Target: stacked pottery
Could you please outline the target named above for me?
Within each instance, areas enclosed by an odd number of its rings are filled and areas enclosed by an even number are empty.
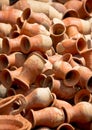
[[[25,0],[4,0],[0,2],[0,130],[66,130],[92,130],[92,26],[92,4],[91,0]]]

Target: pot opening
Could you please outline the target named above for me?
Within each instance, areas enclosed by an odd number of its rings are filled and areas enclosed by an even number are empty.
[[[88,81],[88,85],[87,86],[90,92],[92,92],[92,75],[91,77]]]
[[[7,56],[2,54],[1,56],[0,54],[0,68],[1,72],[3,69],[7,68],[9,63],[8,62]]]
[[[21,49],[24,53],[28,53],[29,52],[31,47],[30,46],[30,42],[27,37],[23,37],[21,41]]]
[[[77,47],[79,52],[81,52],[87,48],[87,46],[86,42],[83,38],[79,38],[77,42]]]

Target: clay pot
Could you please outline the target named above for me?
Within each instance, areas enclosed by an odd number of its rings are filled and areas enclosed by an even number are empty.
[[[90,92],[86,89],[82,89],[76,93],[74,97],[74,103],[77,104],[79,102],[86,101],[90,103],[92,103],[92,96]]]
[[[46,88],[37,88],[35,89],[30,93],[26,96],[27,104],[26,110],[34,109],[37,110],[38,108],[38,110],[49,106],[52,102],[53,101],[53,97],[51,93],[49,88],[48,87]]]
[[[12,85],[14,81],[14,78],[18,76],[20,73],[22,69],[22,67],[20,67],[15,70],[4,69],[2,72],[2,74],[1,81],[4,86],[8,89],[10,89],[10,88]]]
[[[26,57],[23,53],[19,52],[15,52],[8,55],[6,54],[1,54],[0,57],[0,69],[1,71],[6,68],[9,68],[11,66],[21,67],[26,59]],[[20,61],[21,61],[21,62],[20,63]]]
[[[73,68],[72,67],[68,62],[60,60],[56,61],[53,65],[53,73],[54,73],[56,78],[61,79],[63,80],[65,85],[68,86],[73,86],[77,84],[80,78],[80,75],[78,71]]]
[[[57,44],[56,49],[57,53],[61,54],[70,53],[73,55],[82,53],[83,51],[87,50],[88,46],[85,39],[82,37],[78,38],[76,39],[78,40],[69,39],[65,39]]]
[[[68,130],[75,130],[75,129],[71,124],[67,123],[62,123],[64,124],[59,125],[56,130],[65,130],[63,129]]]
[[[80,17],[81,18],[85,19],[85,18],[89,17],[88,18],[92,16],[92,8],[91,10],[92,5],[91,0],[85,0],[81,1],[77,0],[76,3],[77,4],[74,4],[74,0],[70,0],[72,1],[68,1],[63,5],[68,9],[75,9],[78,13]],[[82,12],[82,13],[81,14],[81,12]]]
[[[70,17],[63,19],[63,21],[66,27],[66,29],[70,27],[74,27],[73,28],[72,32],[70,30],[70,34],[71,33],[73,33],[73,29],[75,31],[76,30],[76,33],[74,34],[78,34],[78,32],[85,35],[85,34],[89,34],[91,31],[91,23],[88,21],[83,19],[71,17]],[[77,27],[78,28],[76,28],[76,27]],[[85,28],[86,27],[88,28]]]
[[[63,22],[61,23],[55,23],[51,25],[49,30],[50,32],[50,37],[52,38],[53,44],[54,49],[56,49],[56,47],[57,43],[65,39],[66,37],[66,33],[65,35],[66,28]]]
[[[24,38],[24,35],[19,35],[18,37],[14,38],[4,37],[2,43],[3,41],[2,45],[2,49],[3,53],[8,54],[13,53],[11,52],[21,51],[20,47],[20,43],[23,36]]]
[[[39,13],[31,11],[31,9],[29,8],[27,8],[24,10],[23,11],[21,18],[22,21],[26,20],[30,23],[36,23],[40,24],[44,26],[45,26],[48,30],[51,24],[51,20],[50,20],[48,16],[47,18],[47,15],[43,13]]]
[[[22,94],[18,94],[18,95],[7,97],[4,99],[0,100],[0,115],[7,115],[11,114],[15,115],[18,114],[26,107],[27,103],[25,98]]]
[[[65,115],[67,115],[67,119],[69,123],[71,122],[75,123],[73,122],[81,124],[82,122],[83,124],[88,123],[92,121],[91,108],[92,110],[92,104],[88,102],[83,101],[81,102],[80,102],[75,105],[71,108],[69,109],[65,109],[65,110],[67,114]]]
[[[69,86],[69,87],[65,85],[64,84],[62,80],[56,79],[51,75],[47,76],[48,77],[44,80],[43,84],[43,87],[49,87],[51,91],[51,92],[56,94],[57,98],[61,99],[68,100],[74,97],[75,93],[77,92],[77,88],[72,86]]]
[[[18,129],[25,130],[30,130],[32,126],[31,123],[20,115],[18,114],[19,115],[14,116],[16,115],[0,115],[0,129],[4,128],[2,129],[7,130],[7,129],[10,130],[14,130],[12,129],[16,130],[20,130]]]
[[[44,67],[45,63],[46,63],[44,58],[39,54],[41,53],[34,52],[30,54],[29,54],[28,58],[26,60],[23,65],[23,67],[20,74],[19,75],[19,76],[14,79],[15,83],[16,84],[20,86],[21,88],[26,90],[30,89],[30,85],[34,82],[35,82],[36,79],[38,75],[40,75]]]
[[[4,23],[8,23],[13,25],[14,24],[16,23],[18,17],[20,17],[22,13],[22,11],[17,9],[11,8],[13,9],[9,8],[8,9],[2,10],[0,12],[0,22]],[[11,14],[11,15],[10,16],[10,14]]]
[[[44,108],[40,110],[35,111],[32,109],[31,109],[25,114],[25,118],[32,123],[32,128],[34,128],[36,126],[43,126],[51,128],[54,128],[63,123],[64,123],[65,119],[65,117],[63,109],[59,109],[55,107],[48,107]]]
[[[92,91],[92,71],[88,68],[85,66],[77,66],[74,68],[78,70],[76,71],[78,71],[80,75],[80,79],[78,83],[81,87],[81,88],[85,88],[89,90],[91,93]]]
[[[24,34],[31,37],[39,34],[48,35],[50,35],[49,32],[44,26],[37,23],[32,23],[34,24],[29,23],[25,20],[23,23],[23,25],[21,25],[20,32],[20,34]],[[20,26],[20,25],[19,24],[19,26]]]
[[[92,70],[92,48],[88,49],[80,53],[81,56],[84,57],[86,63],[86,67],[87,67]]]
[[[45,52],[51,48],[52,44],[52,39],[48,36],[42,35],[41,34],[31,37],[25,37],[27,36],[22,37],[20,45],[21,49],[21,51],[25,54],[27,54],[33,51],[36,51]]]

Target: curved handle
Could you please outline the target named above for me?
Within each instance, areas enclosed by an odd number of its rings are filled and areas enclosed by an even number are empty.
[[[16,109],[14,109],[9,113],[13,115],[19,114],[22,110],[23,112],[23,109],[25,109],[27,105],[27,102],[25,96],[21,94],[16,95],[14,96],[15,98],[13,101],[13,106],[15,102],[15,106],[16,105],[20,106]]]

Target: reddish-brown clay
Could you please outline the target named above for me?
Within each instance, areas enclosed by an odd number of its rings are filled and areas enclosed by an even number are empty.
[[[14,38],[4,37],[2,43],[2,49],[3,53],[8,54],[18,51],[21,51],[20,46],[20,44],[22,37],[26,36],[24,35],[19,35],[18,37]]]
[[[38,34],[49,35],[50,35],[49,31],[42,25],[41,25],[37,23],[35,23],[31,24],[33,23],[29,23],[25,20],[23,23],[22,27],[20,29],[20,34],[24,34],[31,37],[32,36],[34,36]]]
[[[33,52],[31,53],[30,53],[28,57],[24,63],[23,66],[22,70],[18,77],[17,77],[14,79],[15,83],[16,84],[17,84],[24,89],[28,90],[29,88],[30,90],[30,85],[34,82],[35,82],[36,79],[38,75],[40,75],[44,67],[45,63],[46,63],[44,58],[40,55],[41,54],[37,52]]]
[[[4,128],[2,129],[7,130],[7,129],[10,130],[14,130],[12,129],[16,130],[20,130],[18,129],[25,130],[30,130],[32,126],[32,125],[29,121],[24,118],[19,114],[18,115],[14,116],[16,115],[0,115],[0,129]]]
[[[68,86],[73,86],[77,84],[80,78],[80,74],[79,73],[76,69],[72,68],[72,67],[68,62],[64,61],[62,61],[61,59],[57,61],[53,64],[53,73],[54,73],[56,78],[61,79],[63,80],[65,85]]]
[[[38,110],[49,106],[52,102],[53,101],[53,97],[51,93],[49,88],[48,87],[46,88],[37,88],[35,89],[30,93],[26,96],[27,104],[26,110],[34,109],[37,110],[38,108]]]
[[[21,94],[17,94],[19,95],[15,95],[13,96],[7,97],[4,99],[0,100],[0,115],[7,115],[11,114],[15,115],[21,113],[19,112],[24,111],[22,110],[26,107],[27,103],[25,97]]]
[[[56,94],[57,98],[61,99],[68,100],[74,97],[75,93],[77,92],[77,88],[76,88],[72,86],[68,86],[64,85],[63,81],[58,79],[56,79],[51,75],[47,76],[48,77],[44,80],[43,84],[43,87],[49,87],[51,91],[51,92]]]
[[[32,109],[31,109],[25,114],[25,118],[29,120],[32,124],[33,128],[36,126],[44,126],[52,128],[54,128],[63,123],[64,123],[65,119],[65,117],[63,109],[59,109],[55,107],[48,107],[41,109],[42,110],[35,111]]]
[[[22,37],[20,45],[21,51],[26,54],[30,53],[28,52],[36,51],[45,52],[51,48],[52,46],[52,38],[51,40],[50,36],[43,35],[39,34],[40,35],[36,35],[32,37],[24,36]]]
[[[21,67],[25,61],[26,59],[26,55],[22,54],[24,53],[19,52],[15,52],[8,55],[6,54],[1,54],[0,57],[0,69],[1,71],[6,68],[9,68],[11,66]]]
[[[69,53],[73,54],[73,55],[82,53],[82,52],[87,50],[88,46],[86,40],[82,37],[78,38],[76,39],[78,40],[70,39],[65,39],[57,44],[56,49],[57,53],[62,54]]]
[[[17,9],[11,8],[13,9],[7,8],[9,9],[1,10],[0,13],[0,22],[7,23],[9,23],[13,25],[14,24],[17,22],[17,18],[21,16],[22,12],[22,11]],[[10,14],[11,14],[11,15],[10,16]]]

